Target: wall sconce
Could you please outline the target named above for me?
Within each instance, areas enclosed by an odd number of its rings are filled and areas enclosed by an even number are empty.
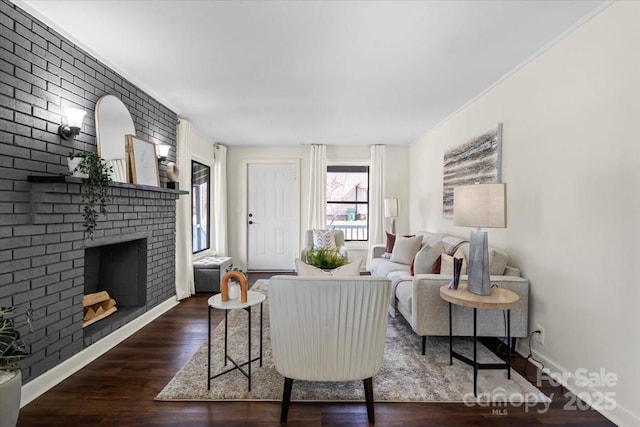
[[[166,144],[156,144],[157,154],[157,156],[160,162],[162,162],[166,160],[168,156],[171,146]]]
[[[63,107],[63,110],[66,116],[67,120],[67,125],[61,124],[58,129],[58,133],[64,141],[71,140],[75,136],[79,134],[82,125],[83,119],[86,113],[84,110],[76,108],[68,107]]]

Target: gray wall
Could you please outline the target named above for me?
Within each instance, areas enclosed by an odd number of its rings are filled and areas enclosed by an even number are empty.
[[[94,109],[98,97],[112,93],[122,100],[132,115],[138,136],[175,147],[177,115],[41,22],[5,0],[0,1],[0,306],[16,306],[18,314],[30,307],[35,310],[35,331],[25,337],[33,354],[21,363],[25,381],[31,380],[84,348],[78,318],[81,312],[84,241],[80,219],[79,184],[32,184],[26,181],[29,175],[67,174],[66,158],[71,150],[96,151]],[[109,216],[99,224],[100,239],[133,230],[151,235],[149,253],[149,285],[146,310],[174,295],[175,195],[114,188],[111,193],[120,201],[110,207]],[[62,106],[77,106],[87,111],[81,133],[72,141],[62,141],[57,134]],[[133,199],[139,199],[142,205],[127,207]],[[35,194],[47,200],[32,200]],[[169,161],[174,160],[175,152],[173,148]],[[52,203],[51,196],[61,202]]]

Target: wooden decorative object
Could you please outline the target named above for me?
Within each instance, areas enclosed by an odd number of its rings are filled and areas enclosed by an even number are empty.
[[[86,327],[104,318],[117,311],[115,300],[110,298],[109,294],[105,291],[85,295],[83,299],[84,314],[82,328]]]
[[[248,283],[247,279],[243,273],[238,271],[233,270],[228,272],[223,276],[221,284],[221,301],[225,302],[229,300],[228,280],[232,278],[236,278],[240,283],[241,292],[240,301],[242,303],[246,303],[247,301]]]

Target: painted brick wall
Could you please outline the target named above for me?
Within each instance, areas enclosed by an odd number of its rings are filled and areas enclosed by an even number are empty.
[[[28,175],[67,174],[67,155],[73,150],[96,151],[94,108],[99,97],[106,94],[117,95],[128,108],[133,118],[138,136],[173,146],[168,161],[175,161],[176,129],[176,114],[56,32],[6,0],[0,0],[0,306],[16,306],[19,314],[31,307],[35,310],[35,331],[27,337],[33,354],[22,363],[25,383],[83,349],[83,331],[78,328],[82,299],[84,242],[82,232],[79,201],[81,186],[75,183],[55,184],[33,184],[27,181]],[[149,234],[149,285],[146,310],[174,295],[175,194],[112,188],[114,202],[106,218],[99,223],[98,239],[134,232]],[[72,141],[62,141],[57,134],[63,106],[75,106],[87,110],[81,133]]]

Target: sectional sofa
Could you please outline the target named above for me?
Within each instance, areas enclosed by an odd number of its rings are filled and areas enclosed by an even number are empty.
[[[417,335],[422,336],[422,354],[425,352],[426,340],[428,336],[444,336],[449,334],[448,311],[448,304],[440,298],[439,290],[441,286],[448,285],[452,278],[452,256],[465,259],[461,278],[462,282],[466,281],[466,261],[468,257],[469,243],[466,239],[444,234],[421,231],[415,234],[421,237],[417,254],[410,260],[396,256],[395,251],[387,252],[387,245],[378,245],[373,248],[370,270],[373,276],[385,276],[392,280],[393,288],[389,312],[394,318],[398,312],[405,318]],[[492,285],[511,290],[520,296],[520,305],[511,311],[511,334],[513,338],[528,336],[528,309],[529,281],[521,276],[519,270],[507,265],[508,254],[490,247],[490,278]],[[477,330],[478,336],[506,337],[506,317],[502,311],[477,310]],[[473,309],[454,305],[452,314],[453,334],[457,336],[473,336]],[[398,237],[402,244],[407,243],[402,237]]]

